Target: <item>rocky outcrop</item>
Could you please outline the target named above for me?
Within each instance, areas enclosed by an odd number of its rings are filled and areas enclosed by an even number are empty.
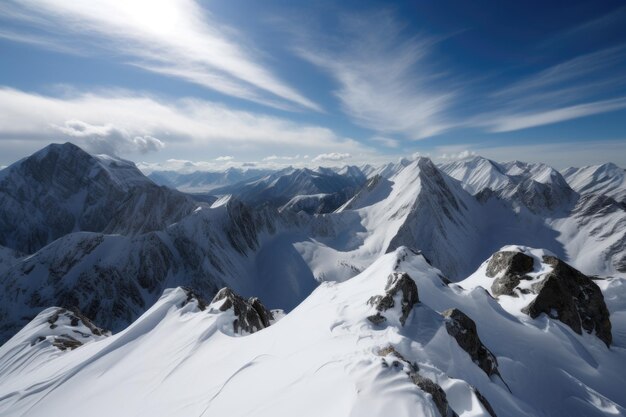
[[[412,309],[419,301],[417,286],[411,277],[405,272],[393,272],[388,276],[385,288],[385,295],[377,295],[370,298],[367,303],[376,308],[377,313],[368,317],[371,322],[375,324],[383,324],[387,319],[383,313],[391,309],[396,308],[396,299],[398,294],[400,294],[399,319],[401,324],[404,325]]]
[[[491,258],[487,267],[486,275],[495,279],[491,287],[492,294],[497,297],[501,295],[517,296],[514,290],[519,284],[522,279],[527,279],[526,273],[533,271],[534,259],[524,253],[512,251],[501,251],[494,254]]]
[[[553,269],[540,281],[532,286],[532,290],[538,296],[528,305],[522,311],[534,318],[543,313],[566,324],[580,335],[583,329],[590,334],[594,332],[608,347],[612,341],[611,324],[609,314],[600,288],[588,277],[561,260],[552,256],[543,256],[543,262],[551,265]]]
[[[221,289],[212,300],[211,304],[223,312],[229,310],[233,311],[235,318],[233,321],[233,331],[238,334],[251,333],[261,330],[269,326],[274,319],[272,312],[264,307],[258,298],[251,298],[247,300],[235,293],[228,287]]]
[[[187,287],[180,287],[185,291],[187,298],[183,302],[181,306],[182,307],[191,303],[195,303],[199,311],[205,311],[208,305],[206,301],[192,289]]]
[[[77,309],[56,308],[48,317],[46,321],[47,329],[43,330],[36,339],[31,342],[33,346],[46,340],[53,346],[62,351],[75,349],[81,346],[88,341],[94,339],[98,339],[109,336],[110,332],[97,326]]]
[[[499,375],[497,359],[482,342],[479,338],[475,322],[459,309],[453,308],[445,311],[441,314],[446,318],[445,326],[448,333],[456,340],[460,347],[468,353],[472,359],[488,376]]]
[[[384,358],[392,357],[392,361],[383,360],[383,366],[387,367],[402,368],[407,374],[413,383],[426,393],[430,394],[435,405],[442,417],[459,417],[449,405],[446,395],[442,388],[436,383],[430,379],[419,374],[419,366],[415,363],[411,363],[406,359],[392,346],[388,346],[378,351],[378,354]]]

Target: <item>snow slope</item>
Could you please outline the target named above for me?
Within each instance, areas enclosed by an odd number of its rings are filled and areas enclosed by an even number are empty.
[[[450,416],[489,416],[489,407],[497,416],[594,416],[625,415],[626,400],[622,393],[626,377],[623,302],[611,303],[613,326],[621,334],[609,350],[595,335],[578,335],[558,321],[544,316],[535,319],[508,311],[481,288],[464,289],[457,285],[446,286],[440,279],[441,273],[429,265],[424,257],[402,247],[377,259],[368,269],[351,280],[341,283],[324,282],[295,310],[266,329],[245,336],[233,332],[233,310],[221,311],[215,302],[204,309],[182,289],[167,290],[158,302],[124,331],[64,352],[49,344],[30,344],[46,330],[47,322],[38,317],[0,349],[0,414],[8,416],[91,415],[182,416],[241,415],[272,416],[440,416],[440,408],[422,386],[442,387]],[[475,321],[479,338],[497,359],[498,374],[488,376],[447,330],[450,319],[439,313],[454,306]],[[414,305],[404,304],[409,282],[399,291],[391,308],[379,311],[387,319],[377,325],[368,318],[377,312],[370,298],[388,291],[392,274],[406,273],[417,288],[420,302]],[[605,284],[605,295],[623,299],[625,286],[621,280]],[[406,310],[406,322],[400,322]]]
[[[626,202],[626,175],[624,169],[610,163],[600,165],[588,166],[577,168],[568,168],[562,171],[563,176],[572,188],[581,194],[597,194],[612,197],[617,201]]]
[[[52,305],[63,307],[77,307],[89,317],[107,328],[117,331],[127,326],[153,304],[165,288],[177,286],[190,286],[204,297],[212,297],[222,286],[227,285],[245,296],[262,296],[271,308],[292,309],[312,291],[317,284],[310,271],[291,243],[305,239],[304,232],[297,228],[289,227],[279,220],[275,211],[252,210],[234,198],[223,198],[210,207],[200,207],[192,214],[161,231],[129,236],[83,232],[71,233],[53,242],[30,256],[13,259],[7,251],[7,261],[0,263],[2,290],[0,297],[0,341],[5,341],[42,310]]]
[[[508,241],[534,246],[546,247],[573,263],[576,267],[590,274],[601,275],[625,274],[626,270],[626,206],[607,195],[613,190],[618,196],[624,171],[611,164],[563,171],[566,178],[552,168],[543,164],[531,164],[517,161],[500,164],[481,157],[474,157],[439,166],[443,171],[460,181],[463,187],[474,194],[484,207],[483,211],[491,220],[493,231],[482,236],[493,236],[507,230],[513,230]],[[509,207],[514,215],[505,211],[495,216],[488,208],[501,205]],[[535,238],[524,236],[530,228],[536,234]],[[499,241],[501,246],[507,241]]]
[[[547,223],[545,214],[537,215],[521,204],[513,204],[503,196],[491,195],[478,200],[463,188],[463,184],[441,171],[427,158],[419,158],[401,169],[398,173],[387,179],[379,175],[371,178],[362,190],[333,214],[319,217],[308,222],[318,224],[311,232],[313,238],[295,244],[318,280],[344,280],[363,270],[377,257],[402,245],[419,250],[451,280],[463,279],[488,256],[500,247],[511,242],[546,247],[569,260],[576,260],[575,256],[568,257],[556,231]],[[520,196],[518,184],[513,186],[511,196]],[[606,271],[604,264],[595,268],[588,272]]]

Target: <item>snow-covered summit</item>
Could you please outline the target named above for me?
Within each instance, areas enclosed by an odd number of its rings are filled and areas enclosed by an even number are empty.
[[[27,253],[31,253],[58,238],[72,232],[85,231],[132,234],[160,229],[178,220],[195,208],[195,203],[181,193],[156,185],[139,171],[132,162],[106,156],[94,157],[71,143],[50,145],[3,170],[0,179],[0,244]]]
[[[568,168],[562,171],[564,177],[573,189],[582,194],[596,194],[609,196],[618,201],[626,202],[626,174],[625,170],[612,163],[607,163],[601,165],[587,166],[579,168]]]

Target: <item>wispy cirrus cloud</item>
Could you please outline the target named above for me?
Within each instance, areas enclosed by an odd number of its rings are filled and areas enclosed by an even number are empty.
[[[440,133],[452,126],[447,113],[455,95],[451,88],[439,89],[433,85],[443,74],[432,69],[427,58],[435,42],[433,38],[406,35],[402,33],[402,24],[395,19],[392,13],[384,11],[376,14],[345,17],[341,18],[340,34],[335,38],[321,40],[304,37],[295,49],[298,55],[327,72],[339,85],[334,93],[339,100],[343,111],[357,124],[383,134],[399,134],[410,139],[420,139]]]
[[[92,152],[125,154],[129,152],[145,153],[167,147],[168,152],[191,152],[209,159],[225,155],[240,155],[282,151],[298,152],[307,148],[312,152],[349,151],[369,152],[368,148],[351,139],[340,136],[330,129],[312,124],[295,122],[284,118],[246,111],[235,110],[218,103],[190,98],[168,99],[121,90],[109,92],[72,93],[57,97],[30,93],[0,86],[0,155],[6,158],[13,151],[20,156],[52,141],[72,141],[87,148]]]
[[[578,56],[547,68],[510,84],[490,94],[487,100],[491,107],[499,110],[488,110],[477,116],[470,118],[468,124],[481,127],[493,132],[506,132],[546,125],[626,108],[626,44],[613,47]]]
[[[227,95],[285,109],[306,109],[319,111],[320,107],[274,75],[262,62],[261,55],[248,46],[242,35],[233,29],[222,24],[195,0],[133,1],[100,0],[78,1],[35,0],[9,0],[0,4],[0,16],[5,20],[26,26],[24,33],[17,31],[3,31],[0,36],[15,41],[41,45],[63,51],[72,49],[76,52],[94,50],[103,50],[122,56],[126,62],[149,71],[183,79]]]

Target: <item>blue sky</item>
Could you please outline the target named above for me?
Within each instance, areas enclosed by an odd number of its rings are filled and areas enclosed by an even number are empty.
[[[0,165],[6,165],[52,142],[71,141],[94,153],[113,153],[149,167],[178,167],[186,164],[203,169],[235,165],[298,165],[375,162],[420,154],[442,162],[476,153],[498,160],[518,159],[545,162],[558,167],[614,162],[626,167],[626,5],[623,1],[513,2],[489,1],[347,1],[239,0],[198,2],[191,0],[143,1],[102,1],[7,0],[0,5]]]

